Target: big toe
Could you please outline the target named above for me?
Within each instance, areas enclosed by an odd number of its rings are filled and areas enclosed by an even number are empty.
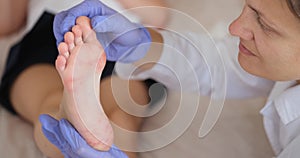
[[[76,24],[80,26],[81,28],[81,30],[82,28],[84,33],[84,31],[88,31],[92,30],[91,23],[90,22],[90,18],[89,18],[85,16],[81,16],[76,19]]]
[[[89,18],[85,16],[81,16],[76,19],[76,24],[79,25],[82,31],[83,38],[85,41],[94,40],[96,37],[96,35],[92,29],[91,23],[90,22],[90,18]]]

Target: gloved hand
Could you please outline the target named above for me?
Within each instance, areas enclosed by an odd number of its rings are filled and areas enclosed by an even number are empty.
[[[108,7],[98,0],[86,0],[74,7],[66,11],[61,12],[56,15],[54,21],[54,32],[57,42],[57,44],[63,41],[64,34],[72,28],[75,24],[77,17],[82,16],[86,16],[90,18],[93,29],[96,31],[98,39],[104,48],[107,56],[107,59],[112,61],[131,62],[136,61],[144,57],[148,50],[150,46],[151,38],[150,34],[146,28],[141,25],[130,22],[129,20],[119,13],[112,9]],[[136,47],[140,45],[142,47]]]
[[[41,114],[39,118],[42,125],[42,130],[44,134],[51,143],[58,147],[63,154],[65,158],[128,158],[126,154],[125,154],[121,151],[115,146],[113,145],[109,151],[100,151],[96,150],[89,146],[79,134],[67,120],[63,119],[62,119],[58,121],[50,116],[45,114]]]

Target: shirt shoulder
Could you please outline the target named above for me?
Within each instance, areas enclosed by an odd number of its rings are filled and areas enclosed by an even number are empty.
[[[277,82],[274,87],[270,95],[267,103],[261,111],[264,118],[264,124],[265,130],[271,144],[276,155],[278,155],[282,152],[286,150],[294,140],[296,138],[300,136],[300,104],[300,99],[299,95],[300,91],[300,86],[298,85],[295,86],[295,82]]]

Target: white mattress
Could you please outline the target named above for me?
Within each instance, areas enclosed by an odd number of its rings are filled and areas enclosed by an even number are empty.
[[[150,138],[144,137],[141,145],[157,147],[156,150],[141,153],[140,157],[146,158],[161,157],[182,157],[225,158],[235,158],[272,157],[272,152],[266,138],[263,128],[262,119],[259,113],[259,109],[263,106],[265,98],[257,98],[245,100],[227,100],[225,104],[224,109],[218,122],[209,135],[203,139],[198,138],[198,131],[210,99],[206,97],[200,97],[194,94],[180,94],[171,92],[168,96],[165,107],[157,114],[151,118],[147,119],[143,130],[152,130],[162,126],[172,119],[177,109],[174,105],[178,104],[179,95],[183,96],[182,104],[182,108],[187,108],[195,98],[200,100],[197,114],[185,132],[173,141],[164,145],[157,145],[164,135],[172,134],[175,130],[168,133],[162,133],[162,137]],[[239,0],[167,0],[172,8],[176,9],[197,20],[211,33],[214,38],[220,38],[228,33],[227,28],[228,24],[239,14],[243,1]],[[32,133],[32,127],[18,117],[13,116],[0,106],[0,158],[39,158],[43,157],[36,147],[33,140]],[[70,0],[66,1],[51,0],[53,1],[31,0],[29,24],[24,30],[31,28],[38,14],[44,10],[59,11],[79,2]],[[0,38],[0,50],[2,50],[0,57],[0,73],[2,74],[4,65],[9,47],[23,35],[22,31],[12,36],[4,38]],[[185,26],[179,22],[180,20],[173,17],[170,23],[173,27],[184,30]]]

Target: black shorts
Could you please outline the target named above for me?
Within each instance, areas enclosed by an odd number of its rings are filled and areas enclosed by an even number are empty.
[[[30,32],[26,34],[22,40],[16,44],[11,48],[7,59],[6,64],[5,70],[1,81],[0,90],[0,102],[6,109],[16,115],[16,111],[14,109],[10,100],[10,90],[14,82],[18,76],[22,72],[27,68],[33,65],[37,64],[46,63],[50,64],[54,66],[58,53],[56,44],[56,40],[53,33],[53,25],[54,15],[50,13],[44,12]],[[112,75],[115,63],[108,60],[102,73],[101,79]],[[156,82],[153,80],[147,80],[145,85],[149,86]]]

